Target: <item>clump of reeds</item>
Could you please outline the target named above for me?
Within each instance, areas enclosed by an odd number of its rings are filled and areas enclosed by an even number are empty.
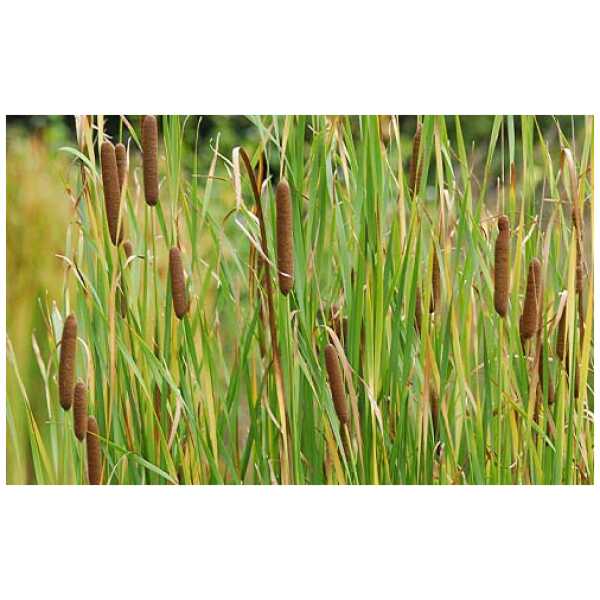
[[[498,228],[499,232],[496,240],[495,251],[494,282],[494,304],[496,312],[503,318],[507,314],[510,277],[509,268],[510,236],[508,216],[503,215],[498,218]]]
[[[158,173],[158,126],[156,117],[152,115],[146,115],[142,122],[142,137],[141,135],[143,158],[143,173],[145,196],[146,201],[148,205],[153,206],[157,204],[159,196]]]
[[[522,315],[520,321],[520,332],[522,340],[528,340],[537,332],[539,319],[541,296],[541,264],[538,258],[533,258],[529,265],[526,292]]]
[[[64,322],[61,343],[59,367],[59,397],[61,406],[65,410],[69,410],[73,402],[74,389],[75,367],[77,332],[77,322],[74,314],[70,314]]]
[[[101,472],[102,468],[101,459],[99,433],[98,426],[96,420],[93,416],[88,416],[87,421],[86,446],[87,450],[88,476],[89,483],[92,485],[97,485],[101,483]]]
[[[118,245],[122,237],[122,228],[119,223],[120,201],[121,196],[119,185],[119,179],[115,149],[111,142],[105,140],[101,147],[101,165],[107,221],[111,240],[114,245]]]
[[[115,147],[116,160],[117,164],[118,175],[120,191],[122,195],[123,190],[126,185],[128,166],[127,154],[127,150],[124,144],[118,143]]]
[[[169,267],[171,283],[171,288],[174,311],[178,319],[182,319],[188,311],[189,305],[185,283],[185,279],[180,249],[177,246],[170,249],[169,258]]]
[[[344,385],[337,352],[335,348],[332,344],[328,344],[325,348],[325,359],[329,382],[330,389],[337,416],[343,426],[349,424],[349,412],[345,394]]]
[[[421,123],[417,123],[416,131],[413,138],[412,151],[412,155],[409,170],[409,190],[412,195],[416,194],[421,176],[422,166],[419,162],[419,157],[422,127]]]
[[[76,438],[81,441],[83,441],[87,432],[88,420],[88,405],[86,389],[85,385],[82,381],[78,381],[74,390],[73,413],[74,430]]]
[[[430,305],[430,313],[433,313],[440,306],[441,292],[441,276],[437,254],[434,248],[433,252],[432,265],[432,287]]]
[[[279,279],[279,286],[282,294],[287,295],[291,290],[293,286],[294,269],[293,260],[292,205],[289,184],[285,179],[281,179],[276,188],[276,206],[277,218],[276,222],[277,242],[277,263]]]

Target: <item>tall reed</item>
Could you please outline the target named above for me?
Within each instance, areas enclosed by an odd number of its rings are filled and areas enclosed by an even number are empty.
[[[93,416],[89,416],[87,420],[86,446],[87,452],[88,474],[89,485],[97,485],[101,483],[102,467],[99,434],[98,426],[96,420]]]
[[[101,147],[101,166],[107,221],[110,237],[113,245],[118,245],[122,237],[122,227],[119,222],[120,205],[121,195],[119,185],[119,179],[115,148],[111,142],[105,140]]]
[[[509,222],[507,216],[503,215],[498,218],[498,228],[499,232],[496,240],[495,251],[494,286],[494,306],[497,313],[502,317],[506,317],[508,306],[509,284],[510,277],[509,266],[510,241]]]
[[[88,417],[88,407],[87,394],[85,385],[82,381],[78,381],[75,387],[74,393],[73,412],[74,432],[76,437],[79,441],[83,441],[87,433]]]
[[[159,195],[158,166],[158,126],[156,117],[152,115],[146,115],[142,122],[142,140],[143,166],[144,186],[146,203],[150,206],[154,206],[158,203]]]
[[[325,348],[325,354],[326,368],[328,375],[330,389],[336,413],[341,424],[347,426],[349,422],[349,412],[345,393],[343,380],[336,348],[331,344],[327,344]]]
[[[180,249],[177,246],[170,249],[169,258],[169,269],[170,275],[173,306],[176,315],[178,319],[182,319],[187,313],[189,308],[189,304],[185,282],[185,278]]]
[[[541,264],[538,258],[533,258],[529,265],[526,292],[520,324],[520,332],[522,340],[527,340],[537,333],[538,327],[541,304]]]
[[[68,410],[72,407],[74,391],[76,349],[77,333],[77,321],[74,314],[70,314],[66,319],[63,326],[60,354],[59,371],[59,397],[61,406],[64,410]]]
[[[287,295],[293,287],[294,268],[293,259],[292,207],[290,190],[288,182],[284,179],[279,181],[276,190],[276,204],[277,218],[276,222],[277,242],[277,262],[280,290],[282,294]]]

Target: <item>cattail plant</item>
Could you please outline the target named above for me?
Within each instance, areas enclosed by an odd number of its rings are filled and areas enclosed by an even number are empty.
[[[329,382],[330,389],[334,405],[338,418],[343,426],[349,424],[349,412],[346,400],[343,380],[336,349],[332,344],[328,344],[325,348],[325,359]]]
[[[501,317],[505,317],[507,313],[509,289],[509,277],[510,279],[509,266],[510,237],[508,216],[503,215],[498,218],[498,228],[499,232],[496,240],[495,251],[494,282],[494,306],[496,311]]]
[[[119,186],[121,194],[123,193],[123,190],[126,185],[128,167],[127,150],[124,144],[118,143],[115,147],[115,152],[118,172]]]
[[[434,247],[433,251],[432,266],[432,287],[430,305],[430,313],[434,313],[437,307],[438,309],[440,305],[441,293],[441,275],[438,260],[437,253]]]
[[[529,266],[526,293],[520,324],[520,332],[522,340],[528,340],[537,332],[539,319],[541,296],[541,264],[538,258],[533,258]]]
[[[101,473],[102,469],[100,447],[99,432],[96,420],[93,416],[89,416],[87,420],[86,446],[87,450],[88,476],[89,484],[93,485],[97,485],[101,483]]]
[[[422,168],[422,164],[419,164],[419,157],[422,127],[421,123],[417,123],[416,131],[413,138],[412,151],[412,155],[409,170],[409,189],[411,194],[415,195],[418,191],[418,187]]]
[[[289,185],[284,178],[278,184],[276,190],[277,230],[277,263],[279,278],[279,286],[282,294],[287,295],[293,287],[293,278],[294,274],[293,255],[292,214],[292,210],[291,197]]]
[[[70,314],[66,319],[63,326],[60,354],[59,369],[59,397],[61,406],[65,410],[69,410],[73,402],[74,388],[75,367],[77,332],[77,322],[74,314]]]
[[[74,432],[76,437],[79,441],[83,441],[87,433],[88,419],[88,404],[85,384],[79,380],[75,386],[74,393],[73,410]]]
[[[188,311],[189,307],[183,267],[180,249],[176,247],[170,249],[169,258],[169,267],[173,305],[175,313],[178,319],[182,319]]]
[[[115,149],[111,142],[105,140],[101,147],[101,165],[107,221],[111,240],[114,245],[118,245],[122,237],[122,228],[119,223],[120,199],[119,179]]]
[[[142,122],[142,137],[141,135],[143,158],[143,170],[144,186],[146,203],[150,206],[156,206],[159,197],[158,174],[158,126],[156,117],[152,115],[146,115]]]

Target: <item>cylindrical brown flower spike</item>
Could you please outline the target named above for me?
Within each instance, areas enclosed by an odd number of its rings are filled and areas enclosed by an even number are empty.
[[[499,232],[496,240],[495,251],[494,284],[494,304],[496,312],[502,317],[506,317],[508,305],[509,285],[510,276],[509,267],[510,237],[509,222],[507,216],[503,215],[498,218],[498,228]]]
[[[287,295],[293,287],[294,266],[293,259],[292,207],[290,189],[286,180],[282,179],[278,184],[276,190],[277,230],[277,263],[279,278],[279,286],[282,294]]]
[[[433,313],[440,306],[441,292],[441,277],[439,265],[437,255],[437,253],[434,248],[433,252],[432,277],[432,287],[430,305],[430,313]]]
[[[189,305],[185,284],[185,280],[180,248],[174,247],[170,249],[169,262],[169,267],[171,282],[171,287],[174,311],[178,319],[182,319],[188,311]]]
[[[148,205],[153,206],[157,204],[159,197],[158,172],[158,126],[156,117],[152,115],[146,115],[142,122],[142,136],[143,167],[145,198]]]
[[[529,339],[537,332],[540,309],[541,297],[541,262],[535,257],[529,265],[526,293],[520,324],[520,333],[523,340]]]
[[[415,134],[413,138],[412,155],[409,170],[409,191],[414,195],[418,190],[418,185],[420,178],[420,173],[421,169],[419,165],[419,156],[422,126],[418,122]]]
[[[93,416],[89,416],[87,420],[87,429],[86,440],[89,484],[93,485],[97,485],[101,483],[101,478],[102,464],[101,459],[99,434],[97,422]]]
[[[128,168],[127,151],[125,145],[119,142],[115,147],[119,184],[121,194],[126,183],[127,173]]]
[[[73,411],[74,419],[74,432],[78,440],[83,441],[87,433],[88,417],[87,411],[88,407],[87,396],[85,384],[79,380],[75,386],[74,395]]]
[[[112,243],[116,245],[121,242],[122,234],[122,227],[119,227],[120,194],[118,173],[115,149],[111,142],[105,140],[101,147],[101,167],[108,227]]]
[[[64,323],[60,350],[59,373],[59,397],[61,406],[65,410],[69,410],[73,402],[74,388],[76,348],[77,334],[77,322],[74,314],[70,314],[66,319]]]
[[[349,413],[345,395],[344,385],[337,352],[335,348],[332,344],[328,344],[325,348],[325,359],[331,393],[337,415],[342,425],[347,425],[349,422]]]

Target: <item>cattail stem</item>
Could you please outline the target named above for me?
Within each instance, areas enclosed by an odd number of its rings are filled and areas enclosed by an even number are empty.
[[[69,410],[73,402],[74,388],[76,350],[77,330],[77,322],[74,314],[70,314],[65,320],[63,328],[60,353],[59,370],[59,397],[61,406],[65,410]]]
[[[74,430],[76,438],[80,441],[84,440],[87,432],[88,420],[88,407],[87,394],[85,385],[82,381],[78,381],[74,390],[73,412],[74,418]]]
[[[342,426],[347,426],[349,423],[349,413],[348,406],[346,401],[344,385],[337,352],[335,348],[332,344],[328,344],[325,348],[325,358],[331,394],[336,412]]]
[[[185,279],[180,249],[174,246],[170,251],[169,258],[169,267],[171,282],[171,287],[174,311],[178,319],[182,319],[188,311],[189,305],[185,283]]]
[[[101,473],[102,469],[100,448],[100,444],[98,426],[96,420],[93,416],[89,416],[87,420],[87,429],[86,440],[89,484],[93,485],[97,485],[101,483]]]
[[[115,149],[111,142],[105,140],[101,147],[101,165],[103,186],[104,190],[105,206],[110,237],[113,245],[118,245],[122,238],[122,228],[119,222],[120,206],[121,196],[119,186],[119,179]]]
[[[277,236],[277,263],[279,279],[279,286],[282,294],[286,295],[292,290],[294,273],[293,254],[292,209],[290,188],[288,182],[283,178],[278,184],[276,190],[276,198],[277,220],[276,224]]]
[[[509,265],[510,239],[509,222],[507,216],[503,215],[498,220],[498,228],[499,232],[496,240],[495,251],[494,284],[494,304],[496,312],[502,317],[506,317],[508,306],[508,300],[510,280]]]
[[[158,126],[156,117],[152,115],[147,115],[142,122],[142,139],[143,167],[145,198],[148,205],[153,207],[157,204],[159,197],[158,174]]]
[[[522,340],[527,340],[537,333],[539,319],[541,300],[541,262],[535,257],[529,265],[526,293],[520,324],[520,332]]]

